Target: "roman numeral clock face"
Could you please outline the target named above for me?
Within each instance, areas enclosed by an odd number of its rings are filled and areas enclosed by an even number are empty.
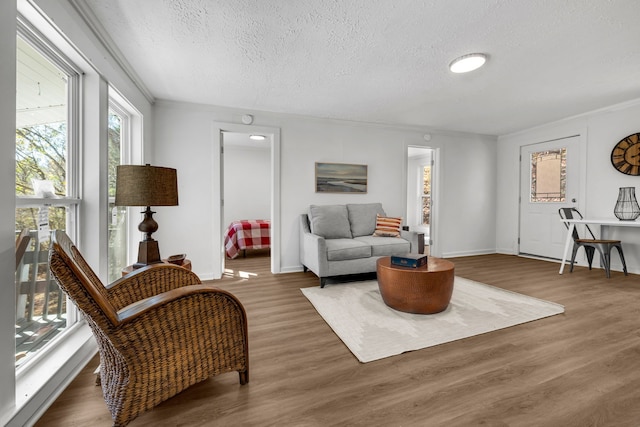
[[[611,153],[611,162],[616,169],[624,174],[637,176],[640,175],[640,133],[637,133],[630,135],[618,142]]]

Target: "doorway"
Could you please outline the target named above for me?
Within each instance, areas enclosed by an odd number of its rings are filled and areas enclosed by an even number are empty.
[[[561,221],[558,212],[559,207],[578,207],[582,192],[580,166],[581,162],[580,135],[568,137],[522,146],[520,159],[520,198],[519,251],[520,255],[527,255],[558,260],[562,259],[567,229]]]
[[[435,203],[436,165],[435,159],[436,153],[434,149],[427,147],[409,146],[407,153],[407,190],[406,223],[410,230],[422,233],[424,234],[425,248],[425,253],[429,253],[433,254],[435,213],[434,207]]]
[[[225,233],[233,220],[270,220],[269,234],[271,273],[280,273],[280,245],[279,233],[280,229],[279,190],[280,186],[279,175],[279,157],[280,140],[279,129],[264,127],[223,123],[214,123],[214,164],[219,164],[219,174],[214,174],[213,193],[213,233],[214,257],[219,256],[219,262],[214,262],[213,278],[220,278],[225,270],[226,251],[224,243]],[[250,135],[261,135],[263,139],[250,139]]]
[[[223,195],[222,222],[225,227],[224,239],[226,254],[225,260],[249,256],[260,253],[264,256],[270,248],[269,225],[271,221],[271,190],[270,186],[271,166],[270,158],[271,146],[271,141],[263,135],[224,131],[222,136],[223,140]]]

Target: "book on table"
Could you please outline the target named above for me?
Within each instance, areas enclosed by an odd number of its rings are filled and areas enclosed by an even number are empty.
[[[397,266],[411,267],[415,268],[423,266],[427,264],[428,256],[423,254],[409,253],[404,254],[391,256],[391,264]]]

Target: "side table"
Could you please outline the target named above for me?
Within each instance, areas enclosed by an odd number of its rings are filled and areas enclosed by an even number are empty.
[[[192,265],[190,260],[188,259],[184,259],[183,263],[181,265],[173,264],[184,268],[190,271],[192,270]],[[134,271],[134,269],[133,265],[125,266],[122,270],[122,276],[124,276]],[[152,266],[156,265],[171,264],[166,259],[162,259],[162,263],[152,264],[150,265]]]

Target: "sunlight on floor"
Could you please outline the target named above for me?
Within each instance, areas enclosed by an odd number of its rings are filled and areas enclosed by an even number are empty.
[[[256,273],[247,272],[243,271],[239,270],[240,271],[235,271],[232,269],[225,269],[224,274],[225,277],[236,277],[248,279],[252,277],[256,277],[259,275]]]

